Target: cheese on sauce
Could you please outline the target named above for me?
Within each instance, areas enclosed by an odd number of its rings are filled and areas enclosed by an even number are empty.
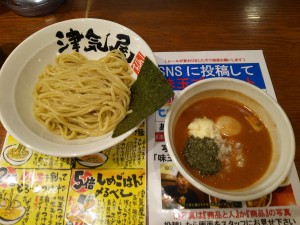
[[[201,118],[195,118],[188,126],[188,132],[189,136],[192,136],[201,138],[208,137],[213,139],[215,136],[215,126],[213,121],[205,117]]]

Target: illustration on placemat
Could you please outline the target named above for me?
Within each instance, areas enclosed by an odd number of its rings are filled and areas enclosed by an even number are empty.
[[[21,144],[14,144],[5,148],[3,152],[3,157],[9,164],[17,166],[21,165],[25,163],[29,160],[32,155],[32,151]]]
[[[25,207],[21,206],[21,203],[17,200],[18,194],[14,196],[13,190],[12,188],[9,197],[10,198],[8,198],[4,196],[0,201],[0,224],[6,225],[10,225],[15,224],[21,220],[25,213],[26,212]]]
[[[97,205],[97,199],[96,199],[94,194],[84,195],[81,194],[78,199],[76,203],[75,201],[70,211],[67,215],[67,219],[69,220],[67,224],[70,225],[83,223],[87,225],[91,225],[94,224],[95,220],[97,219],[97,215],[96,214],[93,210]]]
[[[77,162],[81,165],[87,167],[92,167],[90,168],[98,167],[102,165],[106,162],[108,158],[107,155],[106,155],[102,153],[95,153],[95,154],[84,156],[77,158]]]

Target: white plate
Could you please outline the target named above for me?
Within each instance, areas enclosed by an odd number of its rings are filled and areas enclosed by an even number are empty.
[[[0,74],[0,117],[3,125],[11,135],[28,148],[44,154],[62,157],[76,157],[90,154],[104,150],[113,146],[120,142],[134,132],[135,128],[116,138],[112,138],[112,132],[100,137],[87,138],[79,140],[65,140],[60,136],[52,134],[36,121],[33,114],[33,100],[32,92],[39,75],[47,64],[53,63],[55,58],[60,52],[69,53],[76,50],[91,59],[96,59],[106,55],[107,51],[110,47],[125,50],[126,59],[133,58],[130,64],[133,69],[140,68],[143,61],[141,56],[145,57],[148,56],[156,65],[156,61],[152,51],[145,41],[136,33],[122,25],[109,21],[98,19],[74,19],[57,23],[49,26],[35,33],[22,42],[10,55],[3,65]]]

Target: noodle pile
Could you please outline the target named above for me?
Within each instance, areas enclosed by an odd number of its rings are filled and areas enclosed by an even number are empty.
[[[45,125],[52,133],[61,135],[66,139],[72,139],[85,138],[91,136],[100,136],[113,130],[119,122],[123,120],[128,113],[131,92],[130,88],[134,81],[131,75],[132,71],[123,54],[118,50],[113,50],[104,57],[97,60],[90,60],[79,53],[75,52],[71,54],[64,54],[57,56],[54,65],[48,65],[45,70],[40,76],[33,93],[35,99],[34,108],[34,113],[38,121]]]

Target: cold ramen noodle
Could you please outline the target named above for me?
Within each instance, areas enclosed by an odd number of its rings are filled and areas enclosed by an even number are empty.
[[[270,166],[273,152],[271,138],[268,129],[262,121],[253,110],[246,105],[234,100],[227,96],[237,96],[241,94],[232,91],[218,90],[204,92],[204,97],[196,98],[182,110],[175,122],[174,139],[175,148],[180,159],[183,164],[191,174],[202,182],[210,186],[221,189],[230,190],[242,189],[250,186],[259,180],[266,172]]]
[[[131,93],[130,88],[135,80],[131,77],[132,71],[123,54],[118,50],[113,50],[104,57],[97,60],[90,60],[79,53],[75,52],[71,54],[62,54],[56,57],[54,65],[47,65],[44,72],[40,75],[34,90],[33,95],[35,100],[34,105],[34,113],[36,118],[40,122],[50,131],[55,134],[61,135],[66,139],[86,138],[92,136],[100,136],[113,130],[116,126],[129,112],[130,97]]]

